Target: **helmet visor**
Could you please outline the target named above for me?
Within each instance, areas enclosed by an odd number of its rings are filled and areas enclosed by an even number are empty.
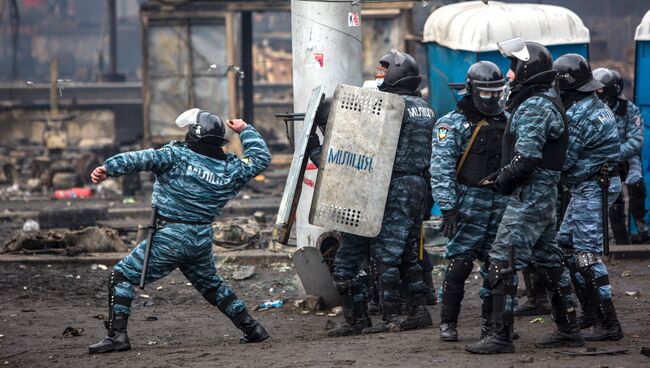
[[[502,55],[507,58],[515,58],[522,61],[526,62],[530,59],[530,55],[527,47],[524,40],[520,37],[516,37],[516,38],[505,40],[497,43],[498,48]]]
[[[482,113],[490,116],[500,114],[504,109],[509,93],[509,89],[503,81],[500,86],[489,85],[485,86],[475,85],[473,88],[473,92],[472,97],[475,107]]]

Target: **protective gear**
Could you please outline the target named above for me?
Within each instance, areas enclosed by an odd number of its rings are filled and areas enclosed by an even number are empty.
[[[363,329],[371,326],[371,320],[367,310],[367,301],[364,297],[363,284],[365,280],[361,280],[358,276],[351,280],[346,280],[334,275],[334,283],[342,297],[343,316],[345,320],[345,324],[328,331],[328,336],[333,337],[348,336],[361,333]]]
[[[502,168],[495,181],[494,186],[497,192],[506,195],[511,194],[515,187],[528,180],[535,169],[541,160],[524,157],[520,155],[516,155],[511,162]]]
[[[446,270],[442,288],[443,292],[441,311],[440,339],[443,341],[458,341],[458,336],[456,330],[456,326],[461,307],[461,303],[464,297],[464,284],[471,272],[473,267],[473,258],[452,258]]]
[[[487,279],[491,287],[491,297],[492,301],[491,318],[491,328],[489,334],[478,342],[466,345],[466,351],[477,354],[514,353],[513,336],[513,318],[512,311],[509,307],[516,296],[516,285],[513,279],[515,277],[513,267],[506,262],[497,262],[490,263]]]
[[[118,271],[112,270],[109,276],[108,285],[108,291],[109,309],[108,320],[104,322],[107,332],[106,338],[97,343],[89,346],[89,353],[94,354],[105,353],[115,351],[123,351],[130,350],[131,348],[127,333],[128,313],[115,313],[115,306],[117,304],[128,308],[131,304],[131,299],[116,295],[115,291],[115,287],[118,283],[128,281],[123,274]]]
[[[626,221],[625,216],[626,218],[625,206],[622,191],[617,197],[614,203],[610,208],[609,214],[611,226],[615,241],[617,245],[630,244],[630,240],[628,236]]]
[[[433,325],[432,317],[425,305],[416,305],[411,307],[407,317],[402,321],[401,320],[400,326],[403,331],[429,327]]]
[[[592,331],[583,335],[585,341],[604,341],[609,340],[616,341],[621,340],[624,336],[621,326],[617,318],[616,312],[612,300],[607,300],[602,303],[601,309],[598,310],[598,323],[594,326]]]
[[[443,236],[449,239],[453,237],[456,232],[457,225],[458,221],[458,211],[455,209],[447,211],[442,211],[442,221],[441,232]]]
[[[519,47],[521,51],[508,51],[508,42],[512,40],[497,43],[503,55],[511,60],[511,64],[510,68],[515,74],[515,80],[510,82],[514,87],[518,85],[532,85],[537,83],[541,80],[546,80],[550,75],[555,76],[556,72],[552,70],[553,66],[552,56],[546,47],[536,42],[525,42],[522,49],[521,37],[515,43],[517,44],[515,48]]]
[[[366,334],[386,332],[398,332],[403,330],[401,326],[401,321],[399,317],[399,311],[398,304],[391,301],[385,301],[382,305],[382,320],[378,323],[363,329],[362,333]]]
[[[382,82],[378,87],[380,91],[392,92],[398,89],[410,92],[416,92],[422,80],[417,62],[408,54],[400,52],[395,49],[391,49],[391,51],[380,58],[380,66],[385,69]],[[377,77],[376,79],[382,79]]]
[[[542,276],[539,273],[532,265],[522,271],[522,273],[526,288],[527,302],[518,306],[513,313],[515,317],[544,315],[551,313],[551,308]]]
[[[471,95],[473,103],[477,110],[486,115],[492,116],[500,114],[502,112],[506,102],[508,93],[507,85],[500,69],[497,65],[489,61],[480,61],[470,66],[467,73],[465,83],[465,88],[459,92],[459,95]]]
[[[553,68],[558,74],[560,90],[576,90],[582,92],[594,92],[604,87],[604,84],[600,82],[593,77],[589,63],[583,56],[573,53],[560,56],[553,63]]]
[[[111,326],[108,330],[106,337],[97,343],[89,346],[89,354],[97,354],[118,351],[126,351],[131,349],[130,342],[127,333],[127,329],[128,315],[120,314],[115,314],[110,321]]]
[[[264,341],[270,337],[268,333],[261,324],[252,318],[246,310],[244,310],[238,315],[231,319],[234,325],[241,330],[244,334],[240,339],[240,343],[256,343]]]
[[[189,125],[185,140],[191,145],[195,143],[200,143],[214,145],[220,147],[229,142],[225,137],[225,125],[222,119],[215,114],[203,110],[193,109],[185,112],[177,118],[177,126],[182,127]],[[195,119],[192,123],[189,116],[183,117],[188,113],[192,112],[191,116],[195,115]]]
[[[598,92],[599,98],[610,105],[610,107],[614,106],[617,102],[623,91],[623,80],[618,72],[605,68],[598,68],[593,71],[593,77],[603,84],[602,92]]]
[[[565,286],[561,286],[561,280],[565,271],[564,267],[559,267],[547,268],[541,269],[545,274],[551,293],[552,291],[551,303],[556,329],[552,334],[535,343],[535,347],[544,348],[569,347],[580,347],[584,345],[584,341],[580,333],[580,329],[577,322],[577,316],[574,304],[567,302],[572,300],[572,289],[570,285]]]

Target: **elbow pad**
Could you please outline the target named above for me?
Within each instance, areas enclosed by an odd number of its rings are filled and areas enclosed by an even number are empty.
[[[520,155],[516,155],[511,162],[502,168],[500,173],[496,180],[496,186],[499,192],[506,194],[510,194],[518,184],[522,183],[530,177],[539,163],[541,159],[532,159]]]

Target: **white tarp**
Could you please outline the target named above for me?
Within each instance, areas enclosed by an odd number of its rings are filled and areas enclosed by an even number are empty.
[[[424,26],[424,43],[436,43],[455,50],[462,50],[480,52],[497,50],[496,42],[517,37],[521,37],[528,41],[534,41],[548,46],[552,45],[589,43],[590,38],[589,31],[584,25],[581,19],[573,12],[566,8],[558,6],[533,4],[516,4],[491,1],[486,5],[481,1],[469,1],[442,6],[431,13]]]
[[[645,15],[642,20],[640,24],[637,26],[635,34],[635,40],[638,41],[650,41],[650,9]]]

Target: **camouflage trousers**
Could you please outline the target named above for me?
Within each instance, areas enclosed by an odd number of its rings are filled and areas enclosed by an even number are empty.
[[[481,188],[459,185],[459,196],[457,207],[459,214],[456,232],[449,241],[445,249],[445,259],[450,260],[460,258],[472,262],[478,259],[482,264],[480,275],[485,278],[487,274],[488,255],[494,240],[506,206],[507,197],[486,188]],[[490,294],[485,285],[480,290],[479,294],[482,300]],[[441,301],[444,297],[444,289],[442,285],[438,295]],[[444,273],[447,275],[449,270],[448,264]]]
[[[424,295],[428,289],[422,280],[421,275],[422,268],[418,263],[418,251],[420,228],[424,215],[428,182],[419,176],[404,176],[392,180],[389,191],[380,234],[376,237],[370,238],[344,233],[335,259],[333,273],[334,280],[353,280],[359,273],[365,260],[370,256],[372,264],[376,265],[383,302],[397,304],[400,299],[399,282],[403,277],[410,294]]]
[[[536,267],[544,269],[564,268],[558,285],[550,285],[565,290],[571,289],[571,280],[569,271],[564,267],[563,254],[556,241],[556,202],[558,195],[557,185],[560,173],[548,175],[520,186],[508,197],[508,202],[493,245],[489,255],[490,262],[508,262],[510,250],[512,246],[515,270],[523,270],[530,262]],[[515,297],[509,295],[505,302],[506,311],[512,312],[516,304]],[[572,294],[567,292],[562,295],[566,304],[575,308],[576,302]],[[518,277],[512,277],[513,287],[518,285]]]
[[[218,306],[220,310],[230,318],[233,318],[246,309],[244,302],[237,298],[230,286],[221,279],[216,270],[215,259],[212,249],[213,233],[211,224],[201,225],[192,225],[163,222],[163,227],[157,230],[153,238],[146,280],[149,283],[159,280],[178,268],[210,304]],[[114,272],[120,275],[117,283],[113,285],[111,291],[118,301],[132,300],[135,295],[134,285],[139,283],[144,256],[145,240],[114,267]],[[113,313],[130,315],[129,303],[121,302],[113,305]]]
[[[625,184],[632,184],[637,182],[643,179],[643,170],[641,160],[639,155],[633,157],[628,160],[629,167],[625,181]]]
[[[594,180],[583,182],[571,189],[572,197],[567,208],[563,222],[557,235],[557,239],[561,248],[566,249],[566,256],[565,260],[572,273],[575,290],[586,289],[585,279],[579,271],[576,262],[575,255],[582,253],[590,253],[602,255],[603,249],[602,204],[602,191],[600,185]],[[608,194],[608,205],[611,206],[619,194],[621,187],[620,177],[611,178]],[[603,280],[608,274],[607,269],[604,263],[600,262],[590,266],[595,278]],[[610,300],[612,296],[612,286],[608,283],[599,286],[599,293],[602,300]]]

